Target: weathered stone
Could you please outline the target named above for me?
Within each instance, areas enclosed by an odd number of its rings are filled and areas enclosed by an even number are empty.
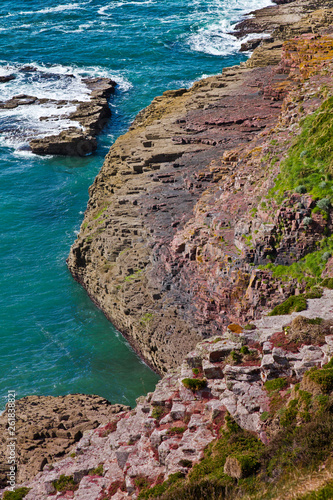
[[[178,403],[173,403],[170,414],[173,420],[181,420],[183,419],[185,415],[186,407],[184,404]]]
[[[249,366],[251,367],[243,366],[233,366],[227,365],[224,370],[224,372],[227,382],[232,380],[239,381],[255,381],[260,380],[260,367],[256,366]]]
[[[216,365],[206,360],[203,360],[203,370],[204,376],[208,379],[222,379],[224,376],[222,367],[218,365]]]

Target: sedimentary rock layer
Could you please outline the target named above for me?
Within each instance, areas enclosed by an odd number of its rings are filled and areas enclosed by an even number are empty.
[[[278,163],[268,171],[265,156],[273,139],[278,142],[280,158],[286,150],[290,134],[297,134],[297,124],[303,113],[292,103],[282,106],[288,94],[300,91],[304,78],[298,68],[302,59],[311,57],[311,43],[305,51],[302,42],[293,52],[303,54],[298,63],[290,60],[290,53],[285,51],[281,62],[283,40],[290,33],[308,32],[313,20],[320,19],[320,31],[327,32],[333,16],[330,10],[314,12],[309,16],[304,14],[317,6],[310,2],[294,2],[298,9],[288,18],[289,4],[270,11],[286,17],[285,27],[272,32],[271,40],[260,45],[246,64],[223,70],[222,75],[199,81],[192,88],[166,92],[137,116],[128,133],[118,139],[108,154],[103,167],[90,190],[90,198],[79,236],[72,248],[68,261],[69,268],[73,275],[87,290],[91,298],[148,362],[161,373],[178,364],[182,358],[200,339],[220,332],[232,320],[244,320],[259,316],[261,309],[281,301],[288,292],[277,285],[266,292],[252,266],[268,262],[272,231],[279,226],[284,212],[268,215],[259,209],[255,225],[249,218],[250,213],[272,185],[278,170]],[[325,230],[324,223],[312,236],[303,226],[294,242],[292,235],[304,216],[303,211],[292,226],[292,220],[273,248],[283,263],[291,246],[295,246],[298,258],[304,255]],[[322,101],[304,87],[303,92],[304,108],[311,113]],[[256,233],[254,251],[250,253],[243,240]],[[286,204],[293,207],[297,201],[292,199]],[[277,22],[271,15],[272,30]]]
[[[57,397],[47,396],[28,396],[16,401],[15,406],[15,445],[17,470],[16,478],[17,484],[27,480],[42,470],[46,464],[50,464],[54,461],[66,455],[75,443],[80,440],[84,432],[111,421],[115,414],[129,409],[129,407],[118,404],[113,405],[108,401],[98,396],[77,394]],[[0,463],[2,464],[0,472],[0,490],[7,486],[7,474],[9,470],[8,455],[8,443],[12,440],[7,431],[8,423],[7,407],[0,417]]]

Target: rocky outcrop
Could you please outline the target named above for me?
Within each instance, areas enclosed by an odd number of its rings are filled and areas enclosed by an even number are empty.
[[[223,70],[223,74],[197,82],[192,88],[166,92],[138,115],[128,133],[118,139],[107,156],[103,167],[90,190],[90,199],[80,233],[71,250],[67,265],[73,275],[87,290],[90,296],[151,366],[162,373],[181,362],[183,356],[202,338],[219,334],[230,322],[248,321],[258,317],[263,309],[274,306],[300,287],[296,281],[283,288],[271,278],[271,272],[256,269],[257,265],[266,263],[277,256],[283,264],[304,256],[330,228],[331,223],[318,217],[315,225],[308,227],[302,223],[314,201],[304,197],[286,199],[280,211],[277,203],[266,211],[260,204],[272,186],[279,170],[279,160],[271,163],[268,158],[281,158],[288,152],[290,136],[298,136],[300,119],[318,108],[325,97],[314,95],[319,85],[331,86],[327,77],[331,55],[313,35],[295,43],[292,50],[281,50],[286,33],[296,33],[313,19],[322,19],[322,30],[327,30],[332,13],[327,10],[304,15],[317,6],[307,1],[293,19],[298,28],[287,19],[280,38],[276,38],[273,12],[286,12],[284,6],[265,11],[271,22],[272,38],[259,46],[247,64]],[[303,70],[314,53],[312,43],[323,57],[313,64],[327,65],[308,80]],[[266,279],[270,280],[271,286],[265,286]]]
[[[30,500],[44,500],[61,497],[64,493],[58,493],[55,497],[57,482],[61,475],[74,478],[74,485],[69,497],[81,500],[88,500],[136,498],[141,488],[161,483],[175,474],[187,475],[193,466],[203,458],[205,447],[220,436],[220,431],[225,415],[231,415],[241,427],[254,433],[266,444],[271,440],[271,431],[267,419],[274,403],[264,383],[276,379],[283,382],[279,397],[287,398],[293,388],[311,367],[320,367],[329,361],[333,354],[333,336],[331,330],[333,322],[332,308],[333,290],[326,290],[323,298],[309,300],[307,309],[301,316],[296,313],[290,315],[270,317],[264,316],[246,329],[234,324],[229,326],[225,334],[199,343],[194,350],[187,355],[180,368],[169,371],[158,384],[154,392],[140,398],[135,410],[120,413],[116,419],[93,430],[86,431],[81,439],[72,449],[72,454],[63,460],[44,467],[44,471],[22,485],[31,488],[25,499]],[[302,342],[295,343],[289,330],[297,328],[305,333],[313,323],[317,323],[317,336],[310,344]],[[230,460],[225,465],[225,473],[235,478],[235,463]]]
[[[67,128],[56,135],[35,138],[30,141],[30,147],[32,152],[36,154],[45,155],[86,156],[96,150],[97,146],[96,135],[100,133],[105,126],[111,116],[111,112],[108,103],[108,98],[115,92],[116,82],[108,78],[85,78],[81,80],[89,90],[89,100],[83,101],[74,101],[56,100],[27,95],[17,95],[5,101],[0,101],[0,110],[14,109],[21,106],[52,106],[58,109],[64,109],[64,117],[73,123],[72,127]],[[1,77],[0,82],[8,82],[16,77],[13,75]],[[57,78],[59,75],[41,73],[43,78]],[[41,116],[40,121],[52,121],[54,116]],[[37,68],[28,67],[20,71],[36,72]],[[74,107],[76,111],[71,111],[67,116],[66,113],[68,107]],[[75,78],[72,74],[67,78]],[[76,121],[78,126],[74,126]]]
[[[15,426],[17,474],[16,479],[17,483],[29,480],[46,466],[68,454],[74,444],[80,440],[84,432],[110,422],[118,412],[128,411],[129,407],[117,404],[113,405],[108,401],[98,396],[77,394],[57,397],[47,396],[28,396],[16,401],[15,406]],[[0,460],[2,465],[0,473],[0,490],[7,485],[7,473],[9,469],[8,458],[8,434],[6,430],[8,425],[8,413],[7,408],[0,417]]]
[[[85,102],[77,103],[77,108],[73,113],[69,114],[68,119],[79,123],[79,128],[71,128],[61,132],[60,134],[30,141],[30,146],[33,153],[41,155],[57,155],[80,156],[86,156],[96,150],[97,146],[97,142],[95,136],[103,129],[111,115],[110,109],[108,105],[108,99],[115,89],[116,84],[113,80],[106,78],[87,78],[82,80],[91,92],[89,101]]]

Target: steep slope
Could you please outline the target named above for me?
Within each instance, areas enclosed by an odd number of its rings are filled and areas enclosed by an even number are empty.
[[[318,231],[301,231],[296,245],[292,235],[296,222],[286,225],[283,237],[277,230],[285,216],[283,211],[274,219],[278,206],[273,204],[270,214],[258,208],[258,203],[273,184],[278,171],[278,161],[267,161],[274,153],[279,160],[287,151],[290,137],[299,133],[298,120],[319,107],[325,95],[313,95],[319,85],[331,87],[326,68],[310,82],[306,81],[309,75],[300,70],[314,54],[311,42],[306,39],[295,46],[296,60],[290,60],[290,51],[285,50],[280,66],[283,40],[288,34],[311,31],[314,25],[322,32],[329,32],[332,15],[330,10],[315,11],[309,16],[303,14],[318,6],[311,2],[296,2],[291,10],[289,5],[272,8],[278,17],[271,16],[271,23],[274,28],[284,15],[284,26],[276,30],[269,41],[262,42],[246,65],[225,69],[221,75],[197,82],[192,88],[166,92],[138,115],[128,133],[118,139],[107,156],[103,167],[90,190],[90,198],[79,236],[71,250],[67,265],[73,275],[86,289],[93,300],[151,366],[162,373],[172,366],[177,366],[183,357],[201,338],[217,334],[230,322],[253,319],[261,313],[261,309],[276,304],[296,289],[296,282],[283,290],[277,281],[271,288],[263,285],[262,277],[269,279],[270,271],[255,273],[252,267],[267,263],[272,255],[279,254],[277,262],[287,264],[304,256],[331,226],[318,223]],[[315,44],[323,60],[330,60],[331,40],[329,36]],[[280,251],[267,246],[273,232],[279,233]],[[245,238],[251,238],[256,233],[254,249],[250,252]],[[304,101],[302,113],[297,103],[298,98]],[[257,211],[256,221],[251,220],[251,210]]]

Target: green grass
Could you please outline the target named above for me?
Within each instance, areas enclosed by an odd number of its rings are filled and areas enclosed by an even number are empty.
[[[3,500],[21,500],[27,495],[31,488],[21,487],[12,492],[13,491],[6,491],[3,496]]]
[[[270,380],[269,380],[264,383],[264,386],[266,390],[270,393],[284,389],[288,384],[287,380],[283,378],[278,378]]]
[[[143,269],[140,269],[125,277],[124,281],[126,282],[130,282],[141,278],[142,272],[143,274]]]
[[[183,434],[185,432],[186,428],[187,427],[172,427],[166,432],[170,435],[172,435]]]
[[[324,365],[323,369],[319,369],[313,368],[306,373],[305,376],[319,386],[322,392],[327,393],[333,391],[333,368],[329,367],[332,365]]]
[[[153,318],[153,314],[148,312],[147,311],[140,319],[140,324],[144,326],[145,325],[149,323]]]
[[[89,475],[103,476],[104,472],[103,468],[103,464],[100,464],[95,468],[89,471]]]
[[[302,131],[289,150],[288,156],[281,166],[281,171],[277,178],[275,186],[270,192],[270,196],[272,196],[281,202],[285,196],[285,191],[303,191],[304,189],[310,194],[319,200],[329,200],[321,203],[325,208],[332,198],[332,191],[333,183],[332,179],[333,171],[333,96],[325,101],[315,113],[306,117],[302,124]]]
[[[280,304],[275,307],[269,314],[269,316],[284,315],[289,314],[293,312],[299,312],[307,309],[307,305],[306,298],[301,295],[296,296],[290,296],[287,300]]]
[[[166,407],[162,406],[155,406],[153,410],[151,415],[153,419],[159,420],[168,413],[168,411]]]

